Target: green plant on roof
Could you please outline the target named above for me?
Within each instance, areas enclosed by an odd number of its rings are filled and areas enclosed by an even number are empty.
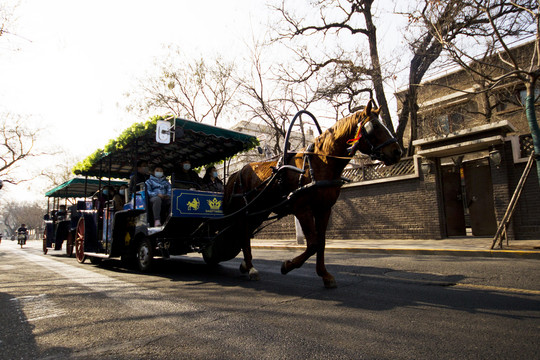
[[[145,122],[135,123],[122,132],[118,137],[109,141],[104,147],[104,149],[99,149],[83,160],[75,165],[72,171],[75,174],[80,174],[85,172],[92,168],[101,158],[109,153],[122,149],[131,142],[137,138],[142,136],[149,131],[155,131],[157,121],[167,118],[163,116],[155,116]]]
[[[116,138],[109,141],[103,148],[97,150],[85,159],[75,165],[72,171],[75,174],[81,174],[87,172],[105,156],[110,153],[123,149],[129,144],[133,142],[137,139],[149,133],[154,133],[156,129],[157,120],[164,120],[172,118],[168,115],[165,116],[153,116],[148,121],[133,124],[125,130]],[[257,146],[259,143],[257,137],[245,136],[244,144],[244,148],[241,152],[247,151]]]

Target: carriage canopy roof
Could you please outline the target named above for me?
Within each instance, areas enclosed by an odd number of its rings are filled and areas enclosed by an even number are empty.
[[[197,167],[222,161],[240,152],[250,150],[258,144],[256,137],[238,132],[179,118],[174,119],[175,123],[175,140],[168,144],[156,143],[156,122],[164,118],[157,117],[144,123],[138,123],[125,130],[117,139],[111,140],[105,148],[98,150],[74,167],[73,173],[89,176],[100,176],[118,178],[129,178],[137,160],[147,160],[151,167],[158,164],[163,165],[166,174],[171,174],[174,168],[184,160],[190,160],[193,167]]]
[[[46,192],[45,195],[47,197],[66,198],[81,198],[89,196],[95,193],[99,188],[100,181],[97,179],[74,178]],[[111,181],[110,185],[117,186],[125,185],[128,183],[125,181]],[[109,182],[107,181],[101,181],[101,186],[109,185]]]

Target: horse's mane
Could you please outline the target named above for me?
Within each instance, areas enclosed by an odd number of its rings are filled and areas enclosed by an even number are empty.
[[[355,133],[360,118],[364,112],[360,110],[339,120],[332,126],[316,138],[314,142],[316,149],[325,154],[332,154],[336,151],[336,146],[341,144],[343,140],[346,141],[352,138]]]

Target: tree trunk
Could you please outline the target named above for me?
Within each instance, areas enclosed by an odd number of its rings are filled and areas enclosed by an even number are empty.
[[[535,83],[534,81],[531,83],[527,83],[526,86],[527,96],[526,94],[525,105],[526,115],[529,126],[533,140],[534,151],[535,153],[536,167],[538,178],[539,186],[540,188],[540,130],[536,116],[534,98],[535,100]]]
[[[442,47],[432,35],[428,33],[420,45],[416,49],[410,65],[409,74],[409,83],[402,110],[399,121],[397,134],[399,143],[403,146],[403,137],[408,121],[410,124],[410,133],[411,137],[407,147],[407,156],[411,156],[415,153],[411,142],[417,139],[417,121],[418,115],[417,92],[418,86],[422,80],[425,74],[432,64],[440,55],[442,51]]]
[[[410,110],[409,107],[409,92],[408,90],[406,94],[405,92],[405,97],[402,103],[402,107],[400,115],[399,113],[398,126],[396,132],[396,138],[398,141],[401,147],[404,148],[403,139],[404,134],[405,132],[406,126],[408,122]]]
[[[382,111],[381,116],[383,122],[393,135],[395,137],[395,132],[384,91],[384,88],[382,74],[377,45],[376,28],[373,22],[371,11],[371,7],[372,1],[365,1],[364,17],[366,22],[366,26],[370,52],[370,56],[373,74],[371,75],[378,104]]]
[[[413,156],[414,154],[413,141],[417,139],[418,119],[417,91],[416,85],[411,83],[409,86],[409,112],[410,130],[411,128],[409,143],[407,149],[407,156]]]

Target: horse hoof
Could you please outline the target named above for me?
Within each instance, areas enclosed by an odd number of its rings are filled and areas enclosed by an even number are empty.
[[[283,261],[281,268],[281,272],[283,275],[287,274],[290,270],[287,268],[290,262],[288,259],[287,261]]]
[[[334,278],[333,277],[328,279],[323,279],[324,284],[325,288],[330,289],[337,288],[337,284]]]
[[[260,278],[258,270],[257,271],[254,267],[249,270],[249,276],[250,280],[258,281]]]
[[[243,262],[241,263],[239,269],[242,274],[244,274],[248,272],[248,269],[246,264],[245,261],[241,261]]]

